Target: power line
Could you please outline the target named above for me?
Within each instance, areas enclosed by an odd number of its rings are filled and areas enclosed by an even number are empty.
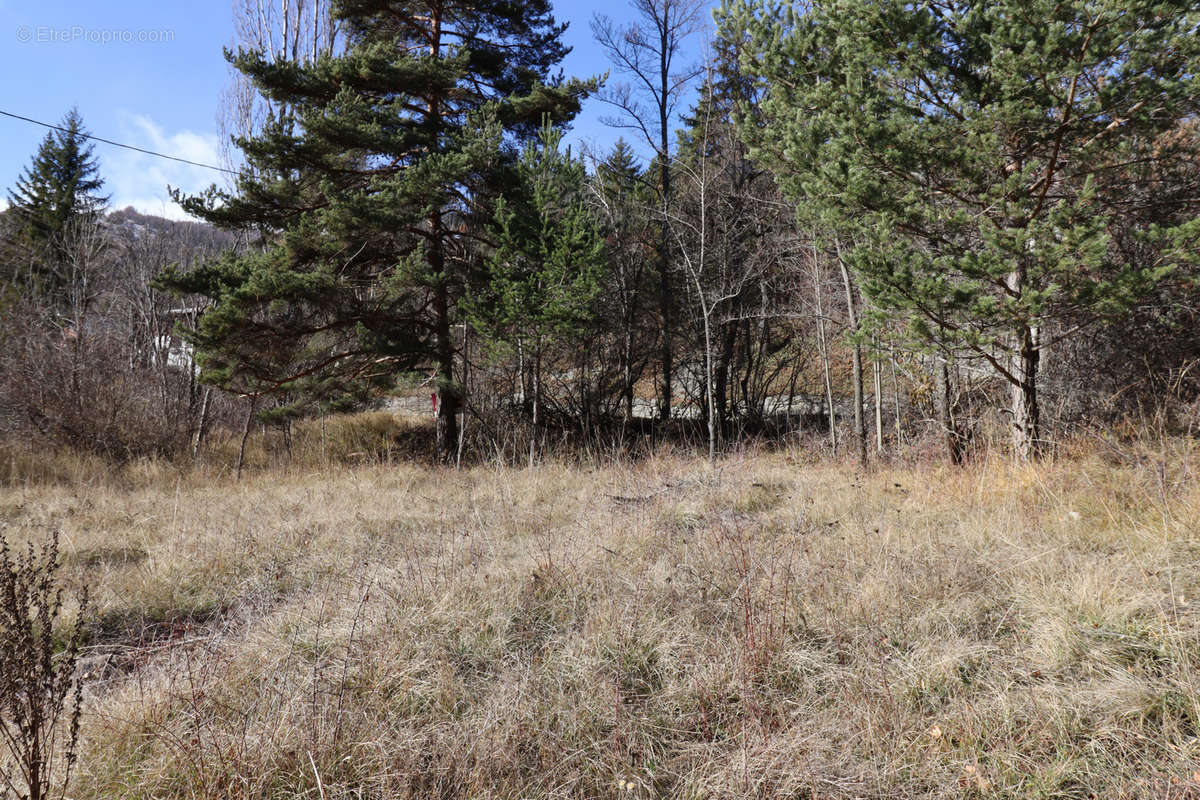
[[[165,159],[235,175],[242,175],[239,171],[169,155],[122,143],[89,134],[75,132],[84,138],[117,147]],[[66,129],[60,126],[48,123],[2,110],[0,110],[1,115],[62,132],[71,133]]]

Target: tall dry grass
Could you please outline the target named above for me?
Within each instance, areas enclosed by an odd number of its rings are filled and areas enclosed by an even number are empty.
[[[651,457],[626,465],[452,470],[400,463],[317,469],[302,463],[251,471],[236,486],[223,470],[127,465],[119,475],[54,474],[0,488],[0,524],[11,539],[60,531],[73,580],[91,583],[94,608],[83,744],[74,798],[429,798],[623,798],[1200,797],[1200,490],[1195,449],[1181,442],[1137,451],[1094,450],[1027,468],[987,459],[962,469],[884,465],[871,472],[811,463],[802,452],[732,455],[715,466],[682,456]]]

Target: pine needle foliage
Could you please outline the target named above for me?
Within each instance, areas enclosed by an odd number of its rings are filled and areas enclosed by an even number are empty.
[[[807,226],[835,232],[852,245],[846,255],[880,320],[902,320],[914,340],[979,359],[1012,388],[1013,439],[1019,454],[1032,457],[1039,450],[1038,376],[1041,351],[1088,323],[1113,318],[1133,305],[1181,262],[1170,233],[1196,216],[1200,198],[1154,192],[1164,176],[1185,166],[1200,152],[1195,135],[1176,136],[1200,110],[1200,13],[1194,3],[1103,0],[914,3],[829,0],[788,7],[756,0],[730,0],[721,13],[722,38],[741,47],[743,69],[759,81],[767,96],[741,127],[757,158],[770,165]]]
[[[165,286],[213,298],[214,308],[189,335],[198,346],[204,379],[247,393],[305,392],[311,382],[390,384],[398,374],[430,368],[441,396],[437,443],[445,457],[453,452],[462,393],[461,376],[456,372],[458,304],[477,251],[480,223],[515,159],[517,143],[536,135],[544,113],[561,122],[573,116],[593,83],[567,80],[550,72],[567,52],[547,0],[511,3],[500,0],[344,0],[334,12],[346,36],[345,51],[304,64],[269,60],[263,54],[243,51],[228,57],[265,97],[289,109],[290,115],[266,125],[261,135],[237,140],[247,166],[233,193],[213,189],[203,196],[182,198],[185,209],[216,225],[258,232],[265,246],[251,253],[233,255],[190,274],[168,273]]]

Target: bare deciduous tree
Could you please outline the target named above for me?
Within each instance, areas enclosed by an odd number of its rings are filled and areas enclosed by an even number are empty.
[[[259,53],[272,60],[300,63],[313,62],[337,49],[339,41],[339,29],[331,14],[333,0],[232,0],[234,30],[233,47]],[[222,93],[218,114],[224,160],[232,167],[234,160],[231,138],[249,136],[259,131],[266,120],[289,115],[286,107],[263,96],[240,71],[231,68],[230,83]]]
[[[750,164],[728,115],[729,103],[724,87],[719,87],[715,68],[710,66],[701,99],[682,139],[682,154],[673,165],[679,180],[677,204],[667,220],[700,322],[703,399],[710,461],[715,459],[718,441],[726,422],[728,378],[733,358],[732,348],[741,323],[753,320],[757,325],[745,331],[745,370],[752,371],[768,347],[770,267],[784,248],[771,229],[778,220],[774,209],[767,208],[755,194],[761,173]],[[752,298],[759,298],[759,307],[751,311]],[[765,258],[764,246],[773,252]]]
[[[653,151],[658,174],[656,188],[662,227],[660,235],[658,304],[660,319],[660,416],[665,419],[671,416],[673,358],[672,329],[671,256],[672,235],[669,231],[672,187],[670,127],[680,103],[703,70],[699,66],[681,66],[682,52],[688,39],[703,28],[703,0],[635,0],[632,4],[638,19],[627,26],[619,26],[605,15],[594,15],[592,22],[593,33],[619,73],[628,81],[612,84],[599,97],[617,109],[620,115],[605,120],[608,124],[637,131]]]

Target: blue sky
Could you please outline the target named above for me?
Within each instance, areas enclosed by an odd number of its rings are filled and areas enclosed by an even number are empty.
[[[100,3],[77,0],[0,0],[0,110],[56,124],[72,106],[77,106],[89,131],[94,135],[204,163],[221,165],[217,121],[218,100],[229,78],[221,50],[233,37],[228,0],[204,0],[198,4],[176,0],[112,0]],[[168,200],[167,184],[195,192],[220,179],[219,173],[97,144],[96,151],[113,209],[131,205],[143,212],[179,217],[183,214]],[[557,0],[555,17],[570,24],[566,40],[574,49],[562,66],[567,75],[585,76],[605,72],[610,65],[592,39],[589,23],[596,4],[575,0]],[[46,129],[0,115],[0,195],[5,197],[47,133]],[[593,99],[586,105],[568,142],[606,148],[621,134],[599,122],[612,111]],[[626,0],[618,0],[600,9],[620,22],[633,14]],[[703,45],[699,35],[693,43],[697,59]]]

